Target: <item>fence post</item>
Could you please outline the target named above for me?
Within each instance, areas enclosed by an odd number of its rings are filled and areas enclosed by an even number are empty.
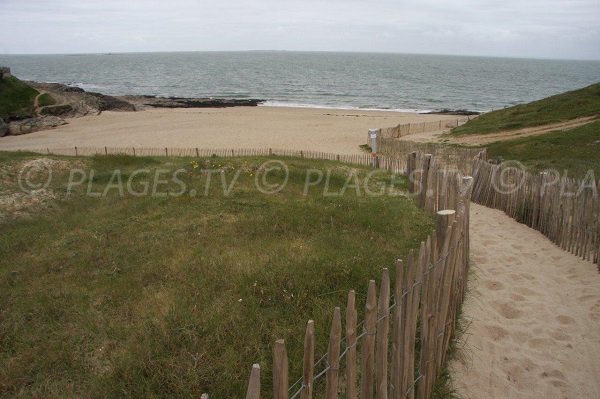
[[[326,399],[336,399],[338,392],[339,363],[341,335],[341,312],[339,307],[335,307],[334,313],[331,327],[329,345],[327,359],[328,359],[329,369],[326,376]]]
[[[309,320],[307,324],[304,342],[303,374],[303,384],[301,396],[302,399],[311,399],[313,390],[314,366],[315,335],[314,322],[313,320]]]
[[[252,367],[251,373],[247,390],[246,399],[260,399],[260,368],[259,364],[254,364]]]
[[[288,399],[288,358],[285,346],[285,342],[282,338],[275,342],[273,357],[273,399]]]
[[[136,156],[135,146],[134,148],[133,146],[133,156]]]
[[[165,156],[168,156],[168,150],[165,146]]]
[[[419,202],[422,208],[425,207],[429,182],[428,179],[430,165],[432,158],[432,154],[425,154],[423,161],[423,168],[421,172],[420,181],[420,185]]]
[[[77,146],[73,147],[75,148],[75,156],[78,156],[78,150]]]
[[[405,302],[404,298],[405,276],[403,263],[400,259],[396,261],[395,284],[394,294],[395,298],[395,308],[393,321],[392,338],[392,359],[390,385],[391,385],[390,395],[392,399],[400,399],[402,394],[401,389],[401,382],[405,372],[402,367],[403,355],[402,349],[403,345],[405,317]]]
[[[384,267],[382,274],[382,280],[380,290],[378,308],[377,336],[376,339],[377,346],[376,357],[376,397],[379,399],[387,399],[388,394],[387,387],[388,363],[388,345],[389,323],[390,282],[388,269]]]
[[[375,352],[375,342],[377,311],[376,286],[374,280],[369,280],[367,299],[365,307],[365,322],[366,334],[364,337],[361,348],[362,353],[361,366],[361,399],[373,399],[373,391],[375,368],[374,358]]]
[[[108,155],[107,148],[106,146],[104,147],[105,151],[105,155]]]
[[[346,343],[347,347],[346,360],[346,399],[357,399],[356,374],[356,354],[357,332],[356,330],[357,326],[357,313],[355,305],[355,291],[351,290],[348,295],[346,314]]]

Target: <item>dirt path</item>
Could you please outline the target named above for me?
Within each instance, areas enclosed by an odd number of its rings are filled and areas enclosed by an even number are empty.
[[[564,122],[557,123],[534,127],[520,129],[482,135],[468,135],[457,137],[451,140],[452,143],[474,145],[483,145],[498,141],[502,141],[525,137],[541,135],[555,131],[567,131],[586,124],[598,117],[592,116],[590,117],[583,117]]]
[[[532,136],[536,136],[555,131],[567,131],[586,124],[598,118],[595,116],[574,119],[569,121],[533,127],[487,134],[458,136],[449,136],[444,134],[450,132],[449,128],[443,131],[420,133],[407,136],[403,139],[418,142],[433,142],[451,144],[476,145],[484,145],[496,142]]]
[[[458,359],[451,364],[454,383],[459,394],[465,399],[496,398],[600,398],[600,288],[600,275],[592,263],[586,262],[560,249],[538,232],[514,221],[502,212],[473,204],[471,220],[472,256],[473,264],[469,284],[469,292],[462,312],[469,325],[463,338],[464,348],[460,349]]]

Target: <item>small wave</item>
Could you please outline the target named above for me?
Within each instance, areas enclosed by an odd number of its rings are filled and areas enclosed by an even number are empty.
[[[269,100],[258,106],[280,107],[299,108],[330,109],[337,110],[373,111],[388,112],[418,113],[424,113],[431,112],[431,110],[421,109],[390,108],[379,108],[370,106],[368,107],[360,107],[348,105],[328,105],[304,103],[298,103],[278,101]]]

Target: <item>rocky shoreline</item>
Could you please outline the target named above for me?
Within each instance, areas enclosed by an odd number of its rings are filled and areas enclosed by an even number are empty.
[[[150,108],[216,108],[257,106],[265,101],[258,99],[227,99],[205,98],[161,97],[144,95],[112,96],[94,92],[88,92],[83,89],[58,83],[43,83],[31,81],[22,82],[39,92],[32,105],[34,112],[24,117],[14,117],[0,118],[0,137],[7,135],[20,135],[53,128],[68,123],[65,118],[75,118],[93,114],[99,114],[104,111],[133,112]],[[39,104],[38,99],[43,95],[48,95],[53,99],[53,104]],[[7,68],[6,76],[10,76]]]
[[[134,105],[138,110],[149,107],[154,108],[222,108],[229,107],[252,106],[257,106],[265,102],[265,100],[257,99],[231,99],[209,98],[164,97],[144,95],[129,95],[118,97],[118,98]]]

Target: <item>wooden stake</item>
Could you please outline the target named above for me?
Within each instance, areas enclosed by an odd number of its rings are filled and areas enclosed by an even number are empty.
[[[361,350],[362,354],[361,359],[361,399],[373,399],[373,391],[375,368],[374,358],[375,352],[375,340],[376,328],[377,310],[376,287],[374,280],[370,280],[368,286],[367,301],[365,307],[365,322],[366,334],[363,339]]]
[[[314,320],[309,320],[307,324],[304,342],[303,384],[303,390],[301,394],[301,399],[311,399],[313,391],[314,365],[315,336]]]
[[[379,297],[378,310],[377,335],[376,370],[376,397],[379,399],[387,399],[388,394],[387,389],[388,363],[388,345],[389,323],[390,282],[388,269],[384,267],[382,275],[382,280]]]
[[[355,293],[353,289],[348,293],[348,298],[346,312],[346,342],[347,346],[346,361],[346,399],[357,399],[356,373],[356,353],[357,333],[356,329],[357,319],[357,312],[355,304]]]
[[[328,358],[329,368],[326,375],[326,399],[336,399],[338,395],[339,360],[340,354],[341,330],[341,312],[339,307],[335,307],[331,328],[327,360]]]
[[[280,339],[275,342],[273,357],[273,399],[288,399],[288,360],[284,339]]]
[[[260,368],[259,364],[254,364],[252,367],[251,373],[247,390],[246,399],[260,399]]]

